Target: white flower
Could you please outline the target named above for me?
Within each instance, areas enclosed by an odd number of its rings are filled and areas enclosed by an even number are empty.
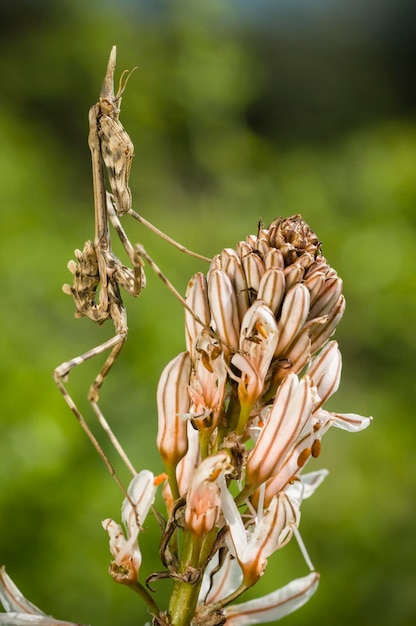
[[[121,510],[123,523],[126,529],[127,538],[125,537],[121,526],[112,519],[107,519],[102,522],[104,529],[109,533],[110,541],[110,550],[114,558],[113,566],[111,571],[114,578],[119,579],[137,580],[142,558],[138,543],[138,535],[145,519],[154,501],[159,480],[148,470],[144,470],[135,475],[128,488],[128,498],[124,499]]]
[[[281,619],[299,608],[308,601],[315,592],[319,583],[319,574],[314,572],[304,577],[294,580],[282,588],[262,597],[240,604],[224,608],[224,613],[226,617],[226,626],[249,626],[262,623],[273,622]]]
[[[205,459],[196,470],[189,488],[187,494],[185,514],[185,520],[192,533],[197,537],[202,537],[211,531],[218,523],[221,511],[221,507],[219,481],[225,474],[230,473],[233,469],[227,453],[218,453]]]
[[[277,550],[287,544],[293,533],[293,528],[298,525],[300,516],[300,500],[296,497],[290,497],[288,493],[281,493],[274,497],[268,507],[263,511],[246,527],[232,496],[228,490],[224,478],[220,477],[219,482],[221,493],[222,510],[229,529],[229,536],[226,541],[231,554],[238,560],[243,573],[243,581],[246,587],[250,587],[263,575],[267,562],[267,558]]]

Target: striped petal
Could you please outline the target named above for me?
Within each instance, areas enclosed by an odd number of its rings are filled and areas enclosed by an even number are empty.
[[[191,368],[191,360],[188,352],[183,352],[169,362],[163,371],[157,388],[158,425],[157,444],[160,453],[165,463],[175,465],[186,453],[188,446],[186,421],[182,415],[188,413],[190,406],[190,400],[188,390]]]
[[[289,374],[284,380],[279,388],[265,424],[254,447],[249,456],[246,471],[246,483],[255,488],[276,474],[284,461],[289,450],[296,442],[299,435],[311,417],[316,398],[316,394],[308,377],[301,380],[294,374]]]
[[[272,622],[279,620],[293,612],[305,604],[313,595],[317,589],[319,582],[319,574],[314,572],[305,577],[296,579],[292,581],[287,585],[275,591],[260,598],[248,601],[234,606],[226,607],[224,611],[226,618],[225,626],[250,626],[263,623]]]
[[[308,316],[309,311],[310,297],[308,289],[302,284],[297,284],[289,290],[283,302],[281,315],[278,322],[279,338],[278,344],[275,353],[276,356],[283,355],[292,342],[293,342],[301,330]]]
[[[267,270],[263,275],[260,282],[257,297],[259,300],[263,300],[268,307],[273,311],[274,315],[277,315],[283,298],[285,293],[285,278],[282,270],[278,268],[272,268]]]
[[[240,327],[237,302],[236,296],[230,279],[224,271],[220,270],[215,270],[209,274],[208,286],[209,300],[212,317],[215,324],[215,329],[220,340],[222,341],[226,348],[225,352],[228,352],[227,347],[238,348]]]
[[[199,319],[204,322],[206,327],[209,327],[210,321],[210,314],[207,289],[207,282],[205,276],[200,272],[192,277],[188,284],[185,297],[186,302],[191,308]],[[195,317],[185,308],[185,329],[186,347],[192,358],[195,358],[194,349],[198,335],[202,332],[203,328],[200,323],[196,321]]]
[[[324,404],[337,390],[339,386],[341,376],[342,360],[338,345],[336,341],[330,341],[323,349],[311,362],[306,374],[312,379],[320,399],[319,405],[315,409],[315,410]]]

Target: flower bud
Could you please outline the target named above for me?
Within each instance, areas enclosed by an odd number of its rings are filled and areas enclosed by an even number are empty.
[[[224,352],[228,353],[227,346],[237,349],[239,338],[239,322],[237,302],[236,296],[230,279],[224,271],[219,270],[215,270],[209,274],[208,287],[209,301],[212,317],[215,324],[215,329],[218,336],[225,346]]]
[[[310,297],[308,289],[302,284],[295,284],[288,292],[283,302],[281,315],[278,322],[279,338],[278,344],[275,353],[276,356],[284,355],[286,350],[295,339],[300,332],[308,316],[309,312]]]
[[[188,352],[182,352],[165,367],[160,378],[157,391],[158,423],[157,446],[164,462],[169,465],[176,465],[186,453],[188,446],[186,421],[182,416],[189,412],[190,402],[188,388],[191,370],[191,360]]]
[[[115,580],[119,582],[137,580],[142,558],[138,543],[138,536],[142,525],[154,501],[157,487],[160,482],[160,477],[155,477],[149,470],[144,470],[135,475],[128,488],[128,497],[123,501],[122,510],[122,518],[128,538],[125,537],[121,526],[112,519],[107,519],[102,522],[103,528],[108,532],[110,539],[110,550],[114,558],[115,567],[109,568]]]
[[[210,323],[210,314],[207,290],[207,282],[205,276],[200,272],[192,277],[188,284],[185,299],[187,303],[201,321],[208,327]],[[194,347],[199,333],[204,330],[187,308],[185,311],[185,325],[186,347],[192,358],[194,358]]]
[[[278,268],[272,268],[267,270],[266,270],[261,279],[257,296],[258,300],[263,300],[268,307],[273,311],[274,315],[277,315],[279,308],[285,293],[285,278],[282,270]]]
[[[249,306],[249,294],[245,274],[239,257],[235,250],[230,249],[226,249],[222,251],[223,269],[229,277],[235,293],[236,295],[239,320],[242,320]]]
[[[255,253],[251,251],[251,253],[247,255],[242,258],[242,263],[246,279],[247,287],[250,291],[251,289],[257,293],[259,289],[260,282],[265,270],[264,264],[261,258]]]

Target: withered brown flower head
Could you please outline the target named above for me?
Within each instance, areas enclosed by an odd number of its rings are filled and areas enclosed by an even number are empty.
[[[291,244],[289,250],[299,256],[304,252],[308,252],[315,257],[320,253],[320,243],[316,235],[306,223],[300,214],[286,218],[279,217],[272,221],[269,227],[270,245],[277,248],[287,248],[287,244]],[[294,259],[292,255],[288,255],[292,258],[287,259],[287,264],[291,263]]]

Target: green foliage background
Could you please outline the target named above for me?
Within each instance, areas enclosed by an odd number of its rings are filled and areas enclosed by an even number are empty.
[[[336,430],[326,435],[318,467],[329,467],[330,475],[313,499],[304,503],[301,531],[322,580],[319,591],[308,605],[282,623],[299,626],[313,623],[410,626],[415,616],[415,426],[414,405],[415,319],[416,133],[410,3],[404,2],[332,3],[216,1],[18,1],[2,3],[0,51],[2,92],[0,103],[0,324],[2,345],[0,423],[0,561],[27,596],[49,614],[62,619],[103,626],[144,624],[147,614],[139,599],[112,582],[106,571],[110,558],[101,520],[109,516],[118,519],[122,497],[60,396],[51,378],[54,367],[112,335],[110,324],[99,329],[87,320],[74,320],[72,300],[61,293],[61,285],[70,278],[66,265],[74,250],[93,236],[92,190],[87,135],[87,109],[97,100],[110,48],[118,44],[118,71],[138,65],[123,98],[122,120],[136,146],[131,181],[135,209],[184,245],[210,256],[255,231],[260,217],[266,224],[278,215],[301,213],[322,240],[325,255],[344,279],[347,310],[337,334],[344,358],[344,376],[331,408],[375,415],[371,429],[353,436]],[[102,393],[102,407],[138,469],[161,470],[154,442],[156,431],[155,391],[160,370],[184,346],[182,308],[148,270],[148,286],[137,302],[128,300],[129,340]],[[179,253],[126,218],[124,224],[132,241],[141,241],[182,293],[189,277],[204,265]],[[274,557],[258,590],[264,593],[308,572],[293,544]],[[96,359],[71,374],[70,390],[90,418],[85,396],[99,365]],[[153,550],[159,533],[151,518],[142,539],[145,575],[160,568]],[[168,593],[168,583],[158,583],[158,595]]]

